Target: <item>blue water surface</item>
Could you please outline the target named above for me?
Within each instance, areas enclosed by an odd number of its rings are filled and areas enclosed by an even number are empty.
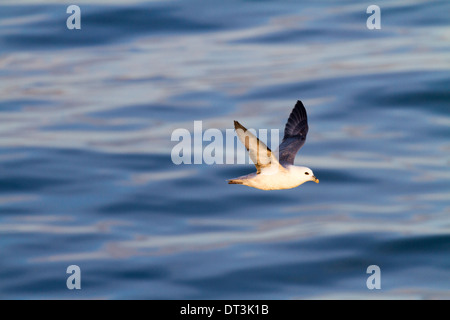
[[[448,1],[377,1],[381,11],[381,30],[369,30],[366,25],[368,1],[247,1],[243,0],[137,1],[127,3],[97,0],[77,2],[81,9],[81,30],[66,29],[68,1],[1,1],[0,6],[0,299],[446,299],[450,299],[450,26]],[[282,129],[296,100],[302,100],[307,108],[310,128],[307,141],[295,163],[311,167],[321,184],[307,183],[295,189],[268,192],[237,185],[228,185],[225,180],[254,171],[252,164],[173,164],[171,133],[178,128],[194,131],[194,121],[202,121],[202,129],[216,128],[225,133],[236,119],[249,128]],[[66,285],[69,265],[80,266],[82,290],[69,290]],[[368,266],[377,264],[381,271],[381,289],[369,290],[366,285]]]

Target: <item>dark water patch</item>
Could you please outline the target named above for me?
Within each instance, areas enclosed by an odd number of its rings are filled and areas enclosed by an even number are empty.
[[[148,3],[146,6],[122,7],[97,7],[98,12],[87,12],[84,23],[88,26],[92,26],[96,28],[104,29],[119,35],[124,33],[128,35],[135,33],[149,32],[153,33],[170,32],[177,32],[185,33],[190,32],[212,30],[217,29],[217,24],[209,23],[204,23],[196,21],[191,17],[187,17],[177,13],[179,10],[170,4],[164,3],[165,4],[158,3],[152,4]]]
[[[23,270],[22,270],[19,268],[15,269],[9,268],[8,269],[5,265],[0,268],[0,277],[3,279],[18,279],[23,278],[23,277],[26,272]],[[2,290],[0,290],[0,294]]]
[[[314,172],[315,176],[319,178],[320,183],[347,184],[360,184],[364,185],[369,184],[374,184],[385,178],[379,176],[378,178],[370,177],[365,173],[360,171],[342,170],[319,169],[315,169]],[[373,169],[374,171],[378,171],[378,169]]]
[[[28,157],[24,158],[14,159],[14,156],[12,159],[8,159],[1,161],[1,164],[3,168],[8,170],[9,172],[14,171],[24,170],[34,168],[39,168],[47,166],[49,161],[47,159],[43,158],[33,158],[35,157],[29,155]]]
[[[301,241],[271,245],[277,250],[308,250],[317,251],[350,252],[357,254],[372,251],[377,244],[393,236],[388,233],[384,234],[380,233],[360,233],[356,232],[349,235],[339,235],[325,236],[309,241]]]
[[[101,124],[79,123],[67,123],[65,124],[60,124],[41,127],[41,130],[46,131],[78,131],[85,132],[83,131],[102,132],[109,131],[113,132],[122,131],[126,132],[127,131],[133,131],[145,128],[148,125],[142,124],[138,124],[134,123],[130,124]]]
[[[184,188],[192,188],[199,189],[208,188],[211,184],[210,180],[204,178],[194,177],[191,177],[187,178],[183,178],[178,180],[176,184],[179,188],[183,189]]]
[[[0,192],[6,193],[17,192],[33,192],[49,190],[53,190],[62,186],[66,185],[71,182],[65,179],[61,179],[46,177],[17,176],[11,175],[7,177],[0,178]]]
[[[382,77],[387,80],[384,82],[373,82],[364,89],[359,90],[352,100],[350,107],[355,108],[360,107],[360,101],[364,101],[365,105],[373,105],[385,109],[416,109],[439,114],[448,115],[447,101],[450,101],[450,94],[447,89],[450,85],[450,73],[437,71],[433,72],[410,73],[398,73],[390,75],[382,75],[374,76],[376,79]],[[433,77],[433,86],[430,83],[429,77]],[[401,86],[393,85],[400,82],[404,85]],[[374,96],[373,92],[378,92]]]
[[[8,100],[0,101],[0,112],[12,112],[10,111],[17,112],[22,111],[25,109],[40,107],[42,106],[46,106],[54,104],[53,102],[45,100],[23,99],[17,99],[13,100]]]
[[[45,165],[56,170],[55,168],[63,169],[67,167],[75,168],[78,171],[87,171],[96,170],[96,168],[109,168],[124,169],[134,171],[142,171],[154,169],[172,165],[172,163],[170,155],[161,154],[130,154],[110,153],[78,149],[57,148],[28,148],[24,149],[8,148],[0,148],[0,154],[26,153],[26,157],[17,159],[7,159],[2,161],[1,164],[10,170],[23,170],[27,168],[42,169]]]
[[[0,205],[0,217],[3,216],[12,216],[25,215],[33,213],[34,209],[28,208],[30,209],[20,208],[22,207],[4,206]]]
[[[241,186],[242,192],[246,191],[245,194],[233,195],[233,203],[229,205],[235,208],[233,209],[243,212],[243,207],[247,206],[251,208],[252,206],[255,208],[268,206],[276,208],[277,204],[283,206],[292,203],[292,198],[288,196],[280,190],[273,192],[267,192],[262,190],[258,190],[244,186]],[[297,201],[301,201],[305,196],[299,194]]]
[[[442,107],[446,97],[448,100],[448,92],[444,89],[448,87],[449,77],[448,73],[435,71],[423,71],[421,72],[398,72],[363,75],[339,77],[335,77],[291,83],[280,84],[256,89],[245,95],[242,99],[276,99],[281,96],[292,100],[313,98],[323,96],[325,87],[327,94],[342,92],[347,94],[349,87],[356,86],[367,89],[355,90],[356,94],[339,106],[346,108],[347,112],[351,110],[357,110],[362,107],[361,102],[365,103],[362,105],[385,106],[387,105],[378,99],[381,99],[392,92],[392,100],[397,99],[395,94],[398,90],[402,90],[406,92],[412,87],[416,88],[422,84],[421,91],[426,89],[422,86],[427,86],[428,90],[426,94],[433,95],[436,87],[437,91],[437,95],[431,99]],[[402,97],[410,97],[405,101],[414,101],[414,103],[422,103],[426,100],[417,95],[411,99],[411,93],[405,93]],[[334,119],[339,120],[343,117],[349,114],[341,110],[331,115]],[[435,84],[432,89],[427,83],[430,77],[434,79]],[[436,77],[443,79],[436,83]],[[404,85],[399,88],[397,83],[401,83]],[[405,103],[402,99],[401,103]]]
[[[192,217],[211,215],[218,215],[223,212],[227,211],[227,206],[217,206],[217,201],[208,199],[185,199],[181,200],[176,198],[147,195],[145,197],[135,196],[130,199],[111,203],[98,209],[97,211],[103,214],[112,214],[117,215],[128,214],[145,214],[150,216],[154,213],[164,213],[170,215],[188,215]]]
[[[153,280],[160,280],[168,277],[169,274],[167,270],[152,266],[153,265],[143,265],[145,266],[135,267],[131,269],[128,268],[124,270],[113,270],[102,272],[105,278],[116,279],[121,279],[125,281],[137,281],[142,280],[146,281]]]
[[[133,171],[143,171],[155,169],[163,169],[172,164],[170,157],[170,155],[148,154],[149,155],[143,154],[99,154],[99,161],[104,159],[106,163],[109,167],[116,168],[120,168]]]
[[[17,15],[24,16],[28,14],[42,14],[48,17],[38,22],[29,22],[21,26],[21,32],[5,32],[0,39],[9,49],[44,50],[66,49],[93,45],[98,46],[124,40],[128,41],[139,35],[149,34],[185,33],[216,30],[219,26],[213,22],[200,22],[177,13],[179,11],[170,4],[149,3],[145,5],[136,5],[132,7],[110,6],[82,5],[82,22],[80,30],[67,30],[66,21],[69,16],[66,12],[67,6],[55,5],[28,6],[27,10],[23,10],[23,6],[2,6],[2,10],[7,10],[13,16]]]
[[[436,14],[436,12],[447,12],[450,8],[448,2],[444,1],[437,1],[433,2],[416,3],[408,5],[399,5],[389,6],[385,8],[381,6],[382,17],[385,28],[392,26],[410,27],[425,26],[432,27],[430,26],[448,25],[448,20],[444,15]]]
[[[115,118],[126,119],[140,119],[159,120],[178,121],[191,119],[194,120],[202,120],[217,114],[217,109],[209,107],[195,107],[183,106],[161,105],[154,105],[146,104],[144,105],[137,105],[118,108],[111,110],[93,113],[89,115],[96,118],[109,119]]]
[[[341,79],[322,79],[316,80],[304,81],[296,83],[274,84],[266,87],[262,87],[252,90],[242,98],[247,100],[260,99],[276,99],[282,95],[285,99],[289,99],[293,101],[299,100],[303,100],[316,95],[323,94],[323,88],[336,87],[342,86],[346,83]],[[298,96],[301,92],[301,97]]]
[[[41,288],[45,288],[45,292],[41,296],[43,299],[46,295],[59,292],[61,291],[61,286],[65,284],[61,280],[54,277],[42,277],[40,278],[34,278],[27,282],[15,283],[9,285],[5,284],[4,289],[11,295],[19,294],[23,295],[24,293],[31,292],[36,292]]]
[[[404,92],[399,92],[399,90],[393,91],[386,88],[375,89],[381,91],[379,95],[369,98],[368,99],[368,103],[377,105],[383,108],[404,108],[426,110],[427,112],[431,111],[439,114],[448,115],[448,107],[446,104],[450,99],[450,93],[447,91],[433,91],[425,90],[412,92],[408,90],[404,89]],[[363,100],[363,96],[368,97],[368,94],[363,94],[358,98]]]
[[[372,262],[362,258],[350,257],[337,259],[329,259],[326,261],[306,263],[287,263],[279,265],[267,266],[256,266],[217,276],[189,281],[183,281],[183,284],[189,285],[211,293],[217,296],[226,298],[235,292],[235,288],[239,287],[239,295],[254,295],[263,292],[266,294],[273,294],[285,285],[297,287],[299,292],[305,291],[310,286],[326,288],[340,281],[344,278],[353,278],[357,274],[362,274],[361,278],[366,277],[360,270],[365,270]]]
[[[384,242],[381,243],[375,248],[380,252],[388,254],[394,253],[398,255],[411,255],[415,254],[424,255],[422,254],[435,256],[438,253],[446,254],[446,253],[450,252],[450,235],[432,235],[428,236],[421,236],[402,238]]]

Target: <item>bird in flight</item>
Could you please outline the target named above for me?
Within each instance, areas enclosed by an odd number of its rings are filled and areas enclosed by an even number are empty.
[[[249,152],[251,159],[254,163],[258,172],[228,180],[228,184],[239,184],[263,190],[270,190],[289,189],[294,188],[308,181],[313,181],[319,184],[319,180],[315,177],[313,171],[307,167],[295,166],[294,161],[296,155],[305,142],[308,131],[307,112],[302,102],[298,100],[289,117],[285,127],[284,136],[278,150],[279,157],[277,158],[267,146],[237,121],[234,121],[235,129],[240,140]]]

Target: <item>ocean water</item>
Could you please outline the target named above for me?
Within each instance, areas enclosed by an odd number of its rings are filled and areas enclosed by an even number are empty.
[[[76,1],[81,9],[81,30],[66,29],[68,1],[2,1],[0,5],[0,299],[450,299],[450,26],[448,1],[271,1],[217,0],[117,2],[119,1]],[[250,128],[282,129],[295,102],[302,99],[308,112],[310,131],[295,164],[311,167],[321,183],[307,183],[294,189],[269,192],[225,183],[227,179],[254,171],[252,164],[173,164],[170,154],[177,142],[171,141],[172,132],[179,127],[193,132],[194,121],[202,121],[203,129],[216,128],[223,132],[232,128],[235,119]],[[368,5],[381,7],[381,30],[369,30],[366,25]],[[70,264],[81,268],[81,290],[69,290],[66,285]],[[369,290],[366,284],[370,264],[380,267],[381,289]]]

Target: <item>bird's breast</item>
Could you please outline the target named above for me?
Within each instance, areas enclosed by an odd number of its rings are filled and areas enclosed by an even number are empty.
[[[287,172],[278,172],[280,173],[270,175],[266,174],[258,174],[252,179],[248,181],[249,186],[264,190],[274,190],[295,188],[296,187],[303,183],[302,181]]]

